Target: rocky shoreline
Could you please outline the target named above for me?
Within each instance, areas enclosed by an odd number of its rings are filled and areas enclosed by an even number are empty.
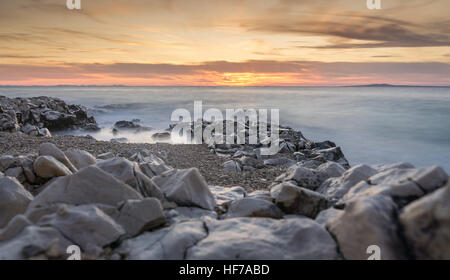
[[[279,153],[269,157],[259,154],[260,145],[208,145],[133,144],[98,141],[90,137],[54,136],[44,131],[65,128],[98,129],[95,120],[87,115],[83,107],[44,97],[14,100],[0,97],[0,168],[0,259],[67,259],[66,248],[72,244],[80,247],[84,259],[369,259],[369,246],[380,248],[380,259],[450,259],[450,184],[448,176],[441,167],[417,168],[407,163],[368,166],[363,164],[351,167],[340,148],[330,141],[314,142],[307,139],[298,131],[285,127],[281,128]],[[28,126],[34,126],[35,133],[26,133]]]

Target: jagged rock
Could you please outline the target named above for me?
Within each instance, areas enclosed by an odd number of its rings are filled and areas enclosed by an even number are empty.
[[[424,195],[424,193],[415,183],[411,181],[407,181],[402,183],[390,185],[380,184],[382,185],[371,185],[364,181],[363,181],[353,186],[349,191],[337,204],[341,204],[346,203],[350,200],[352,200],[367,196],[385,195],[391,197],[396,200],[397,203],[405,204],[420,197]]]
[[[15,215],[21,214],[25,212],[29,204],[33,200],[33,196],[14,178],[8,177],[0,178],[0,228],[4,227]]]
[[[153,197],[158,199],[163,203],[167,202],[164,196],[164,195],[158,186],[157,186],[145,175],[136,169],[135,171],[136,186],[135,189],[137,190],[145,197]]]
[[[316,171],[308,168],[298,167],[296,168],[292,168],[292,169],[276,178],[276,182],[290,181],[294,181],[298,186],[300,186],[314,190],[320,185],[320,182],[318,178],[317,173]]]
[[[167,165],[166,164],[163,160],[156,156],[152,154],[150,154],[150,155],[143,158],[140,162],[139,166],[143,173],[149,177],[150,179],[154,176],[160,175],[165,172],[173,168]]]
[[[104,153],[97,156],[97,159],[104,160],[105,160],[109,159],[114,158],[114,154],[110,152],[106,152],[108,153]]]
[[[245,190],[241,187],[238,186],[234,187],[209,186],[209,188],[214,197],[217,204],[218,206],[228,204],[233,201],[236,200],[244,198],[247,194]]]
[[[433,192],[406,206],[403,210],[400,216],[400,221],[403,227],[404,235],[410,248],[411,248],[415,257],[419,259],[439,259],[446,260],[450,259],[450,181],[446,186]]]
[[[240,165],[237,161],[231,160],[224,163],[223,166],[224,171],[228,172],[237,173],[241,172],[242,170]]]
[[[398,234],[399,228],[396,222],[397,208],[395,204],[391,198],[386,196],[375,196],[373,197],[365,197],[349,202],[346,206],[344,211],[334,218],[329,221],[326,226],[333,235],[337,241],[341,252],[346,259],[357,259],[361,260],[368,259],[367,248],[372,245],[378,245],[381,251],[381,259],[385,260],[392,259],[407,259],[406,250]]]
[[[119,212],[116,216],[112,216],[116,222],[122,226],[126,232],[124,238],[132,237],[137,235],[143,232],[160,226],[166,222],[165,217],[162,206],[159,200],[155,198],[146,198],[142,200],[127,200],[122,206],[121,204]]]
[[[207,233],[203,222],[198,220],[173,224],[170,228],[161,229],[156,231],[142,234],[135,238],[126,240],[114,251],[121,255],[126,259],[133,260],[181,260],[185,258],[186,252],[187,249],[193,246],[200,240],[206,237]]]
[[[245,198],[233,201],[228,208],[228,211],[224,218],[249,217],[264,217],[278,219],[282,219],[283,215],[282,211],[272,203],[265,200],[258,199],[252,198]]]
[[[326,162],[328,163],[322,164],[316,169],[313,169],[300,166],[290,168],[290,170],[276,178],[275,182],[293,181],[299,186],[312,190],[316,190],[323,182],[332,177],[336,177],[341,175],[345,170],[342,166],[336,163]]]
[[[71,172],[76,172],[78,171],[73,165],[62,151],[53,144],[51,143],[44,143],[40,145],[39,151],[39,155],[42,156],[50,156],[54,158],[65,165]]]
[[[262,161],[250,156],[244,156],[239,159],[242,165],[242,166],[246,167],[245,166],[257,168],[263,168],[264,166],[264,165],[263,161]]]
[[[294,144],[290,142],[286,142],[284,141],[280,143],[279,150],[280,153],[294,153],[296,150],[295,144]]]
[[[170,200],[181,206],[197,206],[209,210],[214,210],[216,203],[212,194],[204,178],[196,168],[189,168],[191,169],[175,170],[175,169],[167,171],[162,174],[151,179],[166,196]]]
[[[43,227],[52,227],[58,230],[67,238],[80,246],[82,250],[87,251],[92,246],[99,248],[101,248],[119,239],[119,237],[125,233],[124,229],[111,218],[98,208],[92,205],[71,206],[65,205],[61,205],[55,213],[42,217],[37,224]]]
[[[132,199],[144,199],[140,194],[129,186],[120,181],[110,174],[95,166],[88,166],[75,174],[58,178],[50,184],[30,203],[29,208],[31,208],[59,203],[73,204],[76,205],[97,203],[115,206],[122,201]]]
[[[66,176],[72,174],[72,172],[63,164],[51,156],[40,156],[34,161],[33,168],[34,170],[37,175],[42,178],[49,178],[62,176]]]
[[[342,151],[340,147],[333,147],[331,148],[319,150],[315,150],[315,152],[314,153],[322,156],[328,161],[333,161],[338,163],[347,168],[351,167],[350,166]]]
[[[326,196],[328,200],[336,201],[343,197],[350,189],[352,187],[362,181],[367,181],[369,178],[377,173],[375,169],[369,166],[365,165],[358,165],[349,169],[339,177],[327,179],[317,190],[320,193]]]
[[[281,157],[283,158],[276,158],[264,160],[264,165],[273,166],[282,166],[287,167],[292,166],[296,164],[296,161],[287,158]]]
[[[114,157],[97,163],[95,165],[104,171],[109,173],[121,181],[130,186],[141,194],[145,197],[156,197],[162,201],[164,200],[164,196],[159,188],[144,174],[141,171],[137,164],[126,159],[118,157]]]
[[[325,229],[312,220],[299,217],[300,218],[276,220],[268,218],[237,218],[218,221],[210,219],[206,219],[205,226],[208,232],[207,236],[188,249],[186,255],[186,259],[241,260],[296,259],[339,259],[336,243]]]
[[[0,260],[24,260],[46,252],[52,247],[56,247],[58,252],[51,254],[54,255],[65,256],[65,251],[67,247],[73,244],[73,242],[68,240],[56,229],[49,227],[40,227],[31,225],[24,228],[21,232],[10,239],[2,241],[0,241]]]
[[[83,107],[76,105],[68,105],[63,101],[57,98],[47,97],[43,96],[39,97],[25,98],[9,98],[2,96],[0,98],[0,104],[9,109],[0,110],[0,129],[13,131],[28,125],[27,129],[32,135],[41,136],[50,136],[49,131],[45,128],[52,129],[58,129],[81,128],[88,126],[97,126],[93,117],[88,117],[86,111]],[[38,130],[31,129],[31,126],[37,127]]]
[[[70,162],[75,166],[75,168],[79,170],[90,165],[96,164],[96,160],[94,156],[93,156],[88,152],[76,149],[70,149],[65,152],[65,154]]]
[[[407,181],[412,181],[416,183],[424,192],[428,193],[433,191],[443,186],[449,178],[446,172],[440,167],[436,166],[431,166],[433,167],[415,169],[407,168],[396,168],[387,170],[379,173],[369,178],[370,184],[399,184],[403,183]]]
[[[151,157],[154,156],[150,150],[143,148],[134,148],[129,150],[123,155],[126,157],[126,158],[132,161],[136,161],[132,159],[138,156],[138,157],[143,159],[147,157]]]
[[[299,187],[293,184],[288,182],[284,182],[271,188],[271,195],[274,200],[276,205],[286,214],[295,214],[304,215],[311,218],[315,218],[319,212],[327,208],[328,206],[328,202],[324,196],[318,193],[305,188]]]
[[[135,188],[136,186],[135,172],[136,164],[124,158],[119,157],[115,157],[96,163],[95,166],[96,166],[104,171],[109,173],[121,181]]]

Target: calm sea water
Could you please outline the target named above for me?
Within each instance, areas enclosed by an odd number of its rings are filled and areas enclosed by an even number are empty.
[[[108,140],[113,137],[110,129],[116,120],[140,119],[143,124],[158,129],[166,129],[170,121],[170,115],[175,108],[186,108],[192,112],[194,100],[203,100],[204,109],[213,107],[221,109],[232,108],[280,108],[280,123],[301,130],[307,138],[318,141],[331,140],[341,147],[352,165],[360,163],[376,164],[380,163],[409,162],[419,167],[438,164],[450,172],[450,87],[321,87],[307,88],[263,87],[230,88],[224,87],[0,87],[0,95],[11,97],[51,96],[60,98],[69,103],[86,105],[104,129],[100,133],[90,134],[98,139]],[[145,135],[136,134],[132,135],[120,135],[115,137],[125,137],[134,142],[150,142],[151,138]]]

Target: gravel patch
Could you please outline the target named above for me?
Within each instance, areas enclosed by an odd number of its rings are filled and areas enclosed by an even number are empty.
[[[181,169],[195,167],[199,169],[201,173],[205,178],[209,185],[232,186],[240,186],[244,188],[249,192],[261,189],[268,189],[268,187],[275,178],[284,172],[287,168],[268,167],[249,172],[233,173],[223,171],[223,163],[229,160],[212,154],[206,145],[174,145],[162,143],[151,144],[121,143],[116,143],[75,136],[56,136],[49,138],[20,135],[13,133],[0,132],[0,155],[11,155],[15,156],[22,155],[33,152],[38,152],[40,144],[46,142],[51,142],[64,151],[71,148],[75,148],[87,151],[96,156],[102,153],[111,152],[118,156],[122,156],[128,151],[134,148],[145,148],[159,155],[166,155],[165,161],[174,168]]]

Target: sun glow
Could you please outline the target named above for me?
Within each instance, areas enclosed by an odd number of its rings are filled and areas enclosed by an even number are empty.
[[[268,73],[253,73],[249,72],[237,73],[229,73],[221,73],[218,78],[215,82],[217,85],[224,86],[262,86],[272,84],[282,84],[289,83],[293,81],[288,75],[283,75]]]

